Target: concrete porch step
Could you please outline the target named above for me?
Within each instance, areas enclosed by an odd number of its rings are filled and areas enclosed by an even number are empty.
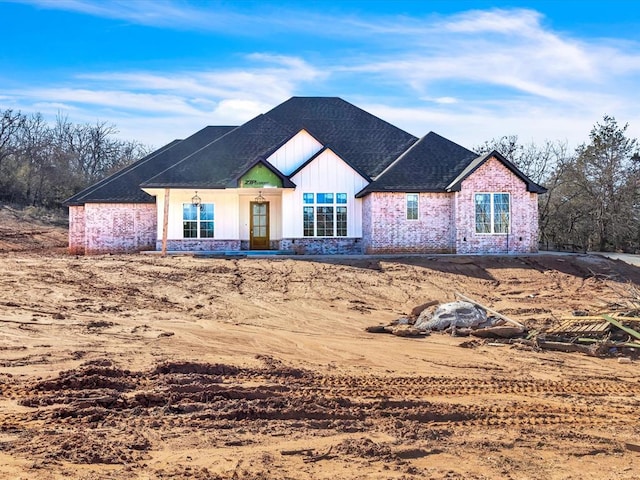
[[[289,255],[295,255],[295,252],[288,250],[240,250],[218,251],[186,251],[170,250],[165,253],[168,255],[175,256],[184,255],[189,256],[210,258],[241,257],[250,257]],[[142,251],[141,254],[160,255],[161,251]]]
[[[196,251],[189,253],[195,257],[208,258],[224,258],[261,257],[266,257],[282,255],[294,255],[295,253],[289,250],[233,250],[231,251]]]

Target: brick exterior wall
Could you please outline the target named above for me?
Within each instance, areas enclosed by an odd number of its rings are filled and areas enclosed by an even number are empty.
[[[151,250],[155,248],[157,228],[156,204],[126,204],[88,203],[83,207],[70,207],[70,216],[73,208],[75,216],[79,217],[79,213],[75,209],[84,208],[84,253],[88,254],[136,252],[143,250]],[[80,233],[80,224],[75,225],[75,217],[70,217],[70,230],[74,232],[73,246],[77,250]],[[70,250],[72,245],[70,238]]]
[[[270,240],[269,245],[270,243],[269,249],[272,250],[279,250],[281,249],[280,244],[281,240]],[[250,250],[250,241],[248,240],[242,240],[240,243],[240,250]]]
[[[272,241],[271,247],[292,251],[297,254],[354,254],[417,253],[455,253],[466,254],[489,253],[523,253],[536,252],[538,245],[538,211],[537,194],[526,192],[526,185],[500,162],[492,157],[462,183],[461,191],[453,193],[419,193],[418,220],[406,220],[406,194],[399,192],[374,192],[362,199],[362,238],[301,238]],[[155,204],[89,204],[69,207],[69,252],[73,254],[86,254],[132,252],[143,250],[161,250],[162,242],[157,236],[157,213]],[[480,192],[495,193],[510,192],[510,234],[476,234],[474,194]],[[183,240],[168,240],[167,249],[174,251],[235,251],[248,248],[248,243],[238,240],[187,239]]]
[[[69,206],[69,244],[68,249],[70,254],[77,255],[84,255],[86,246],[85,225],[85,217],[84,206]]]
[[[358,238],[334,237],[336,238],[307,238],[285,239],[281,240],[280,245],[280,249],[291,251],[297,254],[320,255],[347,254],[357,255],[363,253],[363,247],[362,240]]]
[[[455,198],[456,230],[456,247],[457,253],[465,254],[470,253],[526,253],[537,252],[538,244],[538,211],[537,194],[528,192],[525,183],[516,176],[498,160],[491,158],[480,167],[462,183],[461,191],[456,193]],[[495,193],[506,192],[510,193],[511,208],[510,213],[510,234],[475,234],[475,213],[474,194],[479,192]]]
[[[370,194],[362,198],[362,247],[364,253],[369,253],[371,248],[372,238],[372,221],[371,212],[372,208],[371,205],[373,194]]]
[[[418,220],[406,220],[406,194],[401,192],[374,192],[365,197],[363,204],[363,238],[364,252],[371,254],[396,253],[454,253],[455,226],[452,218],[454,199],[454,195],[445,193],[419,193]]]
[[[192,239],[167,239],[167,251],[208,251],[212,252],[239,251],[241,248],[241,240],[236,240],[201,239],[194,238]],[[162,250],[162,240],[160,239],[155,242],[157,252]]]

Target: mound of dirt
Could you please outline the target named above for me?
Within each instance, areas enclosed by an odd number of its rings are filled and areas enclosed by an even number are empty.
[[[59,216],[41,212],[33,208],[24,208],[20,209],[0,204],[0,252],[37,251],[49,251],[62,252],[68,246],[68,230]]]

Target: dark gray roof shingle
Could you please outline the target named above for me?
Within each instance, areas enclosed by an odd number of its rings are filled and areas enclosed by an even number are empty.
[[[179,159],[211,143],[236,128],[232,126],[208,126],[183,140],[176,140],[155,151],[130,165],[83,190],[65,201],[65,205],[81,205],[85,203],[155,203],[155,198],[149,195],[140,189],[140,184],[144,181],[173,165]]]
[[[337,97],[293,97],[265,114],[272,119],[296,132],[305,129],[321,143],[330,148],[365,178],[373,178],[381,172],[411,145],[417,141],[416,137],[365,111]]]
[[[259,160],[266,158],[301,130],[305,129],[321,143],[330,148],[365,178],[371,178],[381,171],[417,139],[406,132],[339,98],[331,97],[293,97],[284,103],[246,123],[201,151],[182,159],[171,168],[141,184],[145,187],[164,187],[221,188],[235,187],[238,178]]]
[[[240,176],[259,161],[269,156],[275,148],[293,136],[296,132],[272,120],[264,115],[260,115],[240,126],[206,147],[185,156],[174,159],[174,165],[150,179],[141,183],[142,187],[207,188],[232,188],[237,187],[237,182]]]
[[[524,182],[529,192],[543,193],[547,190],[533,182],[516,167],[498,152],[494,151],[481,156],[431,131],[411,147],[394,163],[356,196],[361,197],[372,192],[435,192],[456,191],[460,189],[462,181],[470,175],[491,157],[495,157]]]
[[[422,192],[440,192],[445,191],[445,187],[478,155],[471,151],[431,131],[416,143],[374,181],[366,187],[357,195],[362,196],[368,193],[376,191]]]
[[[495,156],[526,183],[530,192],[543,193],[547,190],[533,182],[497,152],[481,157],[471,151],[432,132],[419,140],[412,135],[337,97],[292,97],[284,103],[238,127],[207,127],[184,140],[171,143],[130,166],[78,193],[64,203],[71,205],[80,205],[87,202],[138,203],[154,203],[155,199],[141,190],[140,186],[152,188],[164,187],[201,189],[212,188],[236,188],[240,177],[256,164],[262,162],[282,178],[284,187],[294,187],[291,181],[266,161],[268,157],[304,128],[326,148],[332,150],[366,179],[373,181],[358,194],[359,198],[373,191],[418,192],[444,192],[458,189],[461,182],[491,156]]]

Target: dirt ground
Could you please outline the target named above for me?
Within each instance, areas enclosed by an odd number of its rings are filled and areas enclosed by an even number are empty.
[[[366,326],[388,323],[428,300],[451,301],[457,290],[532,328],[543,329],[577,309],[597,313],[615,308],[629,284],[640,285],[640,269],[618,261],[587,255],[559,256],[464,257],[445,256],[231,259],[144,255],[79,257],[66,255],[64,229],[25,223],[5,214],[0,220],[0,479],[494,479],[640,479],[640,381],[636,360],[621,364],[615,355],[602,358],[475,341],[438,333],[419,339],[367,333]]]

